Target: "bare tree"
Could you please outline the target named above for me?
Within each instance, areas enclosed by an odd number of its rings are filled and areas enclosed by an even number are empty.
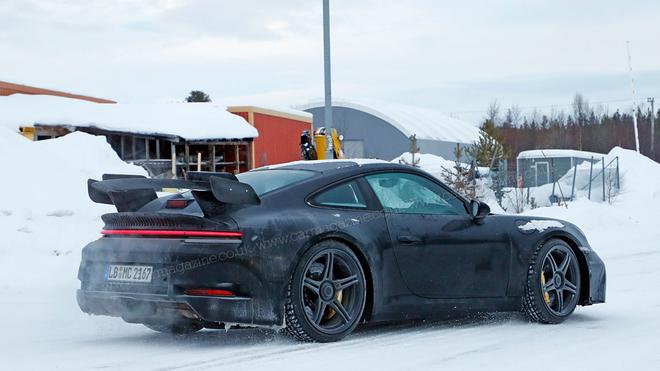
[[[591,112],[588,101],[583,97],[581,93],[576,93],[572,102],[574,117],[576,121],[578,128],[578,142],[579,150],[582,150],[582,129],[586,124],[589,116]]]
[[[486,116],[486,120],[490,120],[492,122],[497,125],[500,121],[500,108],[499,104],[497,100],[493,100],[490,104],[487,111]]]
[[[508,109],[506,114],[506,118],[505,120],[513,126],[516,127],[521,123],[522,119],[522,114],[521,110],[519,106],[514,104],[509,108]]]
[[[556,107],[552,107],[549,116],[549,121],[552,123],[558,124],[565,125],[566,121],[566,116],[565,112],[561,109],[559,109]]]
[[[608,107],[607,107],[601,103],[598,103],[593,110],[599,122],[601,122],[603,117],[609,115],[609,111]]]

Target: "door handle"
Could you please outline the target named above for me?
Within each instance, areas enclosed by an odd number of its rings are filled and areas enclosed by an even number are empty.
[[[402,244],[409,245],[417,244],[421,242],[421,238],[415,236],[407,235],[403,235],[398,237],[398,241]]]

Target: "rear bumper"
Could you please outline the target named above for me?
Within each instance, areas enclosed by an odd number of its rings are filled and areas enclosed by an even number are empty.
[[[275,327],[283,324],[282,284],[277,278],[278,266],[269,259],[270,264],[266,264],[267,257],[254,252],[241,250],[241,241],[168,239],[160,238],[121,238],[105,237],[91,243],[83,249],[81,265],[78,274],[81,286],[77,293],[77,301],[82,311],[90,314],[120,317],[128,322],[145,323],[159,323],[170,320],[190,319],[213,323],[228,323],[255,326]],[[108,282],[104,276],[108,264],[145,265],[153,267],[152,283],[124,283]],[[232,291],[236,296],[206,296],[186,295],[184,290],[189,289],[220,289]]]
[[[251,298],[235,297],[208,297],[181,295],[171,296],[166,295],[100,291],[90,291],[81,289],[77,291],[77,301],[82,311],[91,314],[121,317],[128,322],[142,323],[157,322],[168,322],[183,319],[188,319],[219,323],[234,323],[250,325],[269,325],[261,321],[255,321],[253,302]]]

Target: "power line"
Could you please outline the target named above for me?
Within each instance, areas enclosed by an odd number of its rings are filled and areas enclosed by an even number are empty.
[[[574,105],[571,103],[556,104],[533,106],[515,106],[519,109],[523,110],[538,109],[549,108],[566,107],[570,107]],[[590,105],[594,105],[610,103],[630,102],[630,99],[615,99],[613,100],[606,100],[593,102],[589,102]],[[449,112],[450,115],[457,114],[480,113],[487,113],[489,110],[474,110],[470,111],[455,111]]]

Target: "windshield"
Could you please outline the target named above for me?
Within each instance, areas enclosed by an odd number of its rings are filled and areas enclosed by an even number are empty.
[[[312,171],[301,170],[270,169],[272,170],[266,170],[252,171],[241,173],[236,175],[240,182],[249,184],[259,196],[314,176],[316,173]]]

